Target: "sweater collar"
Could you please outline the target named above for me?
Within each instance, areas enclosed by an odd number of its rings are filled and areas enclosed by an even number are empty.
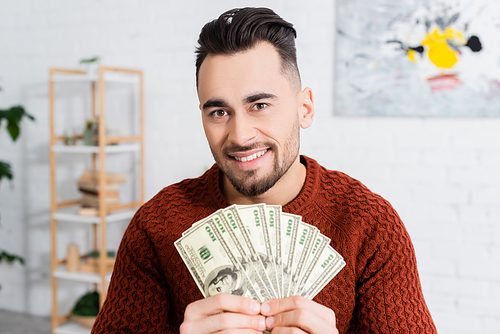
[[[300,162],[306,166],[306,178],[303,186],[297,197],[289,203],[283,206],[283,212],[297,212],[301,211],[303,207],[307,206],[310,201],[314,198],[314,195],[318,187],[319,179],[320,165],[313,159],[303,155],[300,155]],[[208,179],[209,190],[210,196],[216,207],[223,208],[231,205],[224,196],[220,188],[221,182],[221,175],[222,173],[216,164],[214,164],[206,175]]]

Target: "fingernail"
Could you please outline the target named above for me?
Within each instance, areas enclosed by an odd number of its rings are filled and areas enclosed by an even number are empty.
[[[270,307],[268,303],[264,303],[263,305],[262,303],[261,310],[262,312],[266,313],[270,311]]]
[[[256,314],[259,313],[260,309],[260,304],[257,302],[252,302],[251,305],[250,310],[251,308],[251,312]]]
[[[259,328],[257,329],[261,330],[265,330],[266,328],[266,321],[264,317],[261,317],[259,321]]]
[[[272,315],[271,317],[267,317],[266,321],[267,327],[268,328],[272,328],[274,324],[274,318]]]

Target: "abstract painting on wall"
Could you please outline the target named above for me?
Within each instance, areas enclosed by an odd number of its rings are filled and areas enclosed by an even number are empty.
[[[345,116],[471,116],[475,117],[490,116],[500,116],[500,0],[337,0],[337,27],[335,51],[335,114]]]

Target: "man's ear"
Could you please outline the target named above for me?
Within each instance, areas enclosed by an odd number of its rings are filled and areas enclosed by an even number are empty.
[[[299,115],[300,125],[303,130],[311,126],[312,122],[314,118],[314,108],[313,95],[312,91],[308,86],[300,93],[299,102]]]

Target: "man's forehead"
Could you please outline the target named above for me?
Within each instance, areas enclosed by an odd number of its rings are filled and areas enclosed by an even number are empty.
[[[200,67],[198,89],[200,103],[204,104],[209,100],[227,100],[228,98],[242,100],[252,95],[259,93],[266,93],[276,95],[276,89],[288,84],[287,79],[283,74],[281,70],[281,63],[279,55],[272,45],[268,43],[261,43],[260,46],[255,47],[250,50],[232,55],[213,55],[207,58]]]

